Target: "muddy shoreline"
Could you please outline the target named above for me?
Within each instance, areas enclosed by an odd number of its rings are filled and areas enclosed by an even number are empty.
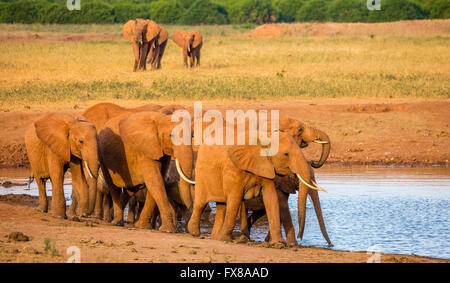
[[[69,257],[66,253],[67,248],[73,246],[79,247],[81,252],[81,262],[122,262],[161,263],[176,262],[221,263],[257,262],[262,263],[288,263],[292,262],[309,263],[316,262],[363,263],[367,262],[372,254],[365,251],[351,252],[311,246],[300,246],[281,248],[273,248],[262,242],[244,242],[237,235],[231,244],[209,239],[205,236],[193,237],[184,233],[169,234],[151,230],[136,229],[130,225],[119,227],[109,225],[100,220],[92,218],[83,218],[72,221],[52,218],[51,214],[38,212],[34,206],[38,197],[5,195],[0,197],[0,262],[66,262]],[[384,263],[449,263],[450,260],[412,255],[390,254],[382,253],[379,260]],[[22,232],[24,240],[14,238],[10,235],[20,235]]]

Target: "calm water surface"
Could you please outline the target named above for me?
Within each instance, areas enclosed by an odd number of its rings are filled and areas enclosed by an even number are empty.
[[[315,172],[320,185],[328,190],[329,194],[320,192],[320,197],[327,230],[334,245],[333,249],[356,251],[377,251],[389,253],[412,254],[450,259],[450,167],[424,167],[410,168],[362,166],[325,166]],[[322,237],[312,205],[308,201],[308,205],[303,245],[326,246],[326,242]],[[0,194],[15,193],[21,193],[38,196],[37,186],[34,182],[29,189],[22,186],[7,188],[0,187]],[[1,179],[7,178],[12,181],[27,182],[28,171],[21,172],[0,170]],[[253,228],[251,237],[257,240],[263,241],[267,233],[267,224],[263,220]],[[290,200],[291,212],[297,232],[297,195],[291,195]],[[65,194],[69,205],[71,189],[70,180],[66,179]],[[204,228],[204,232],[208,232],[211,228]],[[48,183],[49,195],[52,194]]]

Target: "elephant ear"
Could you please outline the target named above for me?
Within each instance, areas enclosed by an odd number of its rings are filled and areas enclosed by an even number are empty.
[[[147,25],[145,31],[145,36],[144,41],[148,42],[153,40],[154,39],[159,35],[161,27],[153,21],[152,20],[148,20],[146,21]]]
[[[74,122],[73,118],[64,115],[56,114],[47,114],[35,122],[34,124],[38,138],[45,144],[50,148],[50,150],[61,158],[66,162],[69,162],[71,153],[70,151],[69,132],[70,123]]]
[[[183,31],[177,31],[172,35],[172,39],[179,47],[184,48],[185,46],[185,32]]]
[[[124,144],[127,145],[148,157],[155,160],[160,159],[163,155],[162,149],[159,141],[157,125],[151,114],[152,113],[140,112],[130,116],[119,123],[119,131]]]
[[[228,146],[227,151],[228,156],[233,163],[236,167],[242,170],[247,171],[259,176],[271,179],[273,179],[275,176],[274,168],[272,164],[266,156],[261,156],[261,146],[256,146],[245,145],[241,146]]]
[[[161,26],[160,29],[160,31],[158,41],[158,45],[161,45],[168,40],[168,34],[167,29]]]
[[[126,39],[131,42],[133,41],[133,36],[135,28],[135,25],[136,21],[134,20],[129,20],[123,27],[123,34]]]
[[[196,48],[202,44],[202,35],[198,32],[193,32],[194,36],[194,40],[192,46],[194,48]]]

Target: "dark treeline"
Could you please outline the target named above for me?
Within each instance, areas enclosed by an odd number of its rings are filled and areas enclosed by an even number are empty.
[[[450,18],[450,0],[381,0],[381,10],[368,11],[366,4],[367,0],[81,0],[81,10],[68,11],[65,0],[0,0],[0,23],[59,23],[63,24],[116,23],[123,23],[130,19],[139,18],[148,18],[160,23],[183,24],[187,25],[198,24],[258,24],[276,22],[292,22],[296,21],[307,22],[379,22],[418,19]]]

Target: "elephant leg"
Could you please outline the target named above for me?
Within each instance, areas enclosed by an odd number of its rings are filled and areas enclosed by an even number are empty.
[[[97,193],[95,207],[94,213],[94,217],[100,219],[102,219],[103,213],[103,207],[104,195],[98,188]]]
[[[183,60],[185,67],[188,67],[187,58],[188,56],[187,49],[183,49]]]
[[[222,203],[216,203],[216,213],[214,221],[214,225],[211,233],[211,237],[212,239],[217,240],[219,236],[219,233],[223,225],[225,214],[226,208],[226,204]]]
[[[83,217],[87,217],[89,214],[89,190],[84,176],[83,175],[81,166],[82,162],[78,159],[72,159],[69,164],[71,170],[72,176],[72,184],[73,184],[72,188],[75,189],[78,199],[78,215],[81,215]]]
[[[59,157],[52,153],[49,153],[48,158],[48,167],[50,174],[50,178],[52,186],[52,211],[53,217],[63,219],[67,218],[66,215],[66,203],[64,195],[63,185],[64,177],[64,167],[61,163]]]
[[[79,197],[77,191],[74,189],[72,189],[72,192],[71,197],[72,201],[71,205],[70,205],[68,210],[68,214],[72,216],[76,216],[76,210],[78,206],[78,201]]]
[[[149,49],[148,49],[150,45],[149,43],[143,43],[141,46],[140,51],[139,68],[145,71],[146,69],[146,63],[147,56]]]
[[[138,67],[139,60],[140,54],[140,50],[139,45],[138,45],[134,43],[132,45],[134,57],[135,59],[134,68],[133,70],[135,73]]]
[[[200,66],[200,52],[198,51],[196,58],[196,62],[197,60],[196,65],[199,66]]]
[[[194,55],[192,51],[189,56],[190,63],[189,61],[190,65],[190,68],[194,67]]]
[[[248,216],[246,205],[245,207],[245,202],[242,202],[240,208],[239,216],[240,220],[240,229],[243,234],[248,238],[250,238],[250,232],[249,228],[247,214]]]
[[[266,215],[266,211],[264,210],[258,210],[256,211],[252,211],[252,214],[248,217],[247,222],[248,222],[248,226],[249,234],[250,234],[252,226],[253,226],[255,222],[263,216]]]
[[[242,200],[243,192],[241,188],[239,191],[235,192],[229,194],[227,198],[225,216],[224,222],[218,236],[219,240],[228,242],[231,241],[231,234],[235,226],[236,217],[238,213]]]
[[[200,234],[200,219],[204,208],[208,202],[203,198],[201,193],[198,193],[202,191],[200,183],[196,189],[196,191],[194,200],[193,211],[191,217],[188,223],[188,227],[187,228],[189,233],[194,236],[199,236]]]
[[[111,223],[111,224],[116,225],[122,226],[123,224],[123,209],[121,199],[121,189],[117,188],[118,187],[114,187],[109,189],[109,190],[112,200],[114,212],[114,217]]]
[[[128,222],[130,223],[134,223],[136,218],[136,213],[135,215],[137,202],[135,196],[131,196],[128,202]]]
[[[163,55],[164,54],[167,43],[167,41],[163,43],[164,44],[160,46],[160,51],[157,64],[157,69],[161,69],[161,63]]]
[[[103,197],[103,220],[108,221],[106,222],[111,222],[113,219],[114,212],[112,198],[110,194],[104,194]]]
[[[284,243],[281,232],[280,221],[280,216],[279,203],[277,193],[274,184],[272,180],[264,180],[263,185],[262,191],[262,195],[267,216],[269,222],[270,236],[270,244],[280,243]]]
[[[159,162],[157,167],[156,165],[156,161],[149,161],[153,163],[148,163],[144,162],[142,168],[145,173],[144,179],[147,189],[146,201],[141,216],[144,216],[144,219],[149,219],[151,213],[150,209],[151,207],[146,203],[151,201],[150,196],[154,199],[157,205],[161,215],[162,224],[159,229],[160,231],[171,232],[175,232],[176,223],[174,223],[175,212],[170,205],[166,192],[165,188],[164,181],[161,175],[161,165]]]
[[[48,212],[48,200],[46,190],[46,180],[39,177],[35,177],[36,182],[38,186],[39,196],[39,207],[36,209],[39,211],[46,213]]]
[[[135,227],[143,229],[150,229],[155,228],[152,224],[152,219],[156,213],[156,203],[153,197],[147,192],[145,202],[140,204],[139,220],[135,223]],[[143,212],[145,206],[147,206],[147,211],[148,209],[149,213],[145,214]]]
[[[295,235],[295,231],[290,213],[288,202],[289,196],[289,194],[287,194],[278,190],[277,191],[280,208],[280,214],[281,222],[283,225],[286,236],[286,241],[289,246],[293,246],[297,245],[297,243]]]

